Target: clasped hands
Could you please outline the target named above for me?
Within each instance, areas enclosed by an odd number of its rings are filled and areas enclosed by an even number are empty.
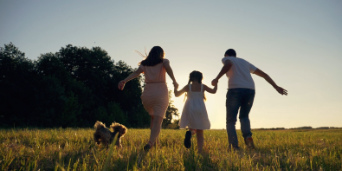
[[[211,83],[212,85],[213,86],[217,86],[218,82],[218,79],[216,78],[214,79],[213,79]]]
[[[177,82],[173,82],[174,88],[175,89],[177,90],[179,85],[178,84]]]

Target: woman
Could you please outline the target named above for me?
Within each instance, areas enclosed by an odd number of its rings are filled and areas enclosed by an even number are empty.
[[[123,90],[126,83],[131,80],[137,77],[143,72],[145,76],[145,87],[141,97],[144,107],[151,117],[150,129],[151,129],[150,139],[148,143],[144,146],[144,150],[147,151],[154,145],[159,134],[161,129],[162,122],[166,112],[169,102],[168,94],[168,90],[165,77],[166,73],[169,75],[172,80],[174,85],[178,85],[174,77],[172,69],[170,65],[169,60],[164,59],[164,52],[162,48],[158,46],[154,46],[151,50],[146,58],[140,64],[139,68],[125,79],[119,82],[118,89]]]

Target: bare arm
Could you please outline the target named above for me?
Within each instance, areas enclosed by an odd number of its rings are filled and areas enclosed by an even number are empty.
[[[226,60],[224,64],[224,65],[221,70],[217,76],[213,81],[212,79],[212,85],[215,86],[217,85],[218,81],[223,75],[229,71],[232,66],[232,64],[230,60]]]
[[[283,89],[283,88],[278,86],[272,79],[269,75],[265,73],[261,70],[260,69],[256,69],[254,72],[254,74],[255,74],[263,78],[276,89],[276,91],[282,95],[287,95],[287,93],[288,95],[287,90]]]
[[[118,85],[118,88],[121,90],[123,90],[126,83],[131,80],[139,76],[143,71],[140,67],[138,69],[132,73],[126,78],[125,79],[120,81]]]
[[[178,88],[178,84],[174,76],[172,68],[171,68],[169,60],[164,60],[163,63],[164,66],[168,75],[169,75],[173,82],[174,86],[177,85]]]
[[[175,96],[178,97],[183,94],[183,93],[188,92],[189,88],[189,86],[188,85],[183,87],[179,92],[178,90],[178,86],[179,85],[175,86],[174,91]]]
[[[217,86],[218,85],[214,86],[214,88],[209,88],[208,86],[204,85],[202,86],[204,86],[204,90],[210,93],[215,94],[217,90]]]

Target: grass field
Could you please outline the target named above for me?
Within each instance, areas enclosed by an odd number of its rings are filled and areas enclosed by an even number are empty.
[[[149,129],[130,129],[122,141],[123,149],[117,149],[112,146],[108,149],[96,146],[93,140],[93,129],[13,129],[9,130],[0,130],[0,169],[3,170],[342,170],[342,129],[328,130],[279,130],[275,131],[263,130],[252,131],[257,150],[249,150],[245,148],[240,131],[238,133],[241,150],[239,151],[228,152],[227,146],[228,146],[226,130],[212,130],[204,131],[205,141],[204,154],[198,154],[196,148],[196,141],[193,141],[193,145],[191,149],[185,149],[183,146],[183,141],[185,130],[162,130],[159,140],[159,144],[147,153],[143,153],[142,149],[149,137]]]

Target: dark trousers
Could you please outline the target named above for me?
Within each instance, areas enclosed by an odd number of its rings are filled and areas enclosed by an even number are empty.
[[[233,147],[238,147],[238,142],[235,125],[237,120],[237,115],[239,111],[239,118],[241,126],[241,130],[244,138],[252,136],[250,122],[249,117],[249,113],[252,107],[254,99],[255,94],[255,90],[249,89],[239,88],[235,88],[237,89],[229,89],[227,93],[226,100],[226,126],[228,137],[229,145]]]

